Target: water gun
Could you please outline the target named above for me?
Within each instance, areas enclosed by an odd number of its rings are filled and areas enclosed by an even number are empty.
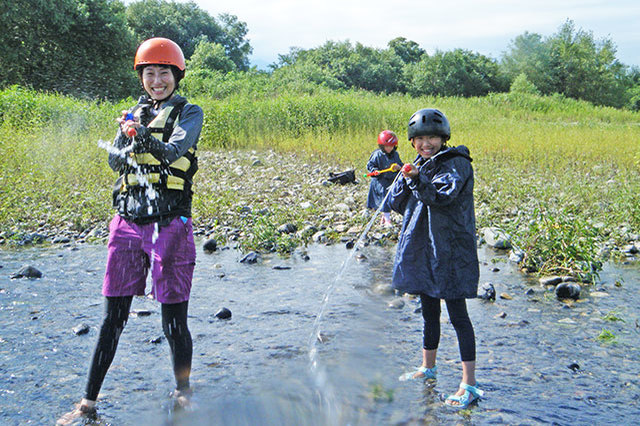
[[[127,132],[127,134],[129,137],[133,137],[137,135],[137,130],[134,128],[129,128]],[[132,113],[127,113],[125,116],[125,123],[126,125],[128,121],[133,121],[134,119],[134,117]]]
[[[380,175],[382,173],[391,172],[395,171],[392,169],[398,165],[396,163],[392,163],[390,167],[386,169],[373,171],[365,174],[364,177],[372,177]]]

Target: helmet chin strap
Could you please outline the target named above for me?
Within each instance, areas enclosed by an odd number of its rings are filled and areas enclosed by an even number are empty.
[[[173,96],[175,92],[175,89],[174,91],[173,91],[166,97],[164,99],[158,100],[151,98],[152,102],[152,105],[154,109],[158,109],[158,108],[161,104],[165,102]]]

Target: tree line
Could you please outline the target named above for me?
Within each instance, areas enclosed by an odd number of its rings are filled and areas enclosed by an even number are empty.
[[[126,97],[138,92],[139,84],[132,70],[133,59],[137,46],[144,40],[151,37],[166,37],[178,42],[187,58],[191,56],[199,42],[206,41],[222,46],[225,57],[234,64],[234,69],[245,71],[249,69],[250,44],[246,38],[247,26],[233,15],[221,14],[215,19],[193,2],[178,3],[161,0],[138,0],[126,6],[122,0],[23,0],[0,2],[0,25],[3,30],[0,34],[0,87],[16,84],[30,87],[37,90],[54,91],[79,97],[115,99]]]
[[[591,32],[577,28],[571,20],[564,22],[555,33],[549,36],[526,32],[512,40],[501,57],[496,59],[463,48],[429,54],[416,42],[399,37],[389,41],[386,48],[375,48],[348,41],[330,41],[311,50],[292,47],[264,72],[250,67],[249,56],[253,51],[246,37],[249,28],[234,15],[221,14],[214,18],[192,2],[180,3],[164,0],[139,0],[126,5],[120,0],[23,0],[23,2],[3,2],[0,8],[0,23],[5,30],[0,35],[0,87],[16,84],[80,97],[117,99],[139,93],[139,84],[131,68],[136,47],[144,39],[160,36],[171,38],[183,48],[189,69],[187,86],[205,90],[233,75],[233,79],[285,82],[291,90],[304,86],[322,87],[332,90],[364,90],[380,93],[401,93],[413,96],[429,95],[470,97],[508,91],[513,87],[540,95],[558,94],[600,105],[640,110],[640,68],[624,65],[616,57],[616,45],[609,39],[596,40]]]

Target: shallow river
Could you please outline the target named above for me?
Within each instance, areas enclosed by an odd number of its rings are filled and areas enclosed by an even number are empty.
[[[478,405],[460,413],[446,408],[441,400],[456,389],[461,375],[456,338],[444,307],[437,384],[397,381],[399,375],[420,363],[422,321],[415,300],[408,299],[401,310],[386,306],[395,296],[381,296],[371,291],[376,284],[389,282],[394,250],[370,246],[363,249],[366,260],[350,259],[340,277],[337,273],[350,252],[344,245],[310,247],[308,262],[296,255],[289,259],[266,257],[253,266],[239,263],[242,254],[231,249],[206,255],[199,248],[189,318],[194,344],[192,382],[196,407],[190,412],[174,412],[168,395],[174,385],[167,344],[162,335],[159,304],[145,297],[136,298],[117,353],[99,397],[99,424],[255,425],[438,424],[640,424],[640,265],[606,265],[600,286],[584,289],[580,301],[567,305],[515,269],[502,254],[481,247],[481,283],[492,282],[498,294],[507,293],[512,299],[499,298],[493,303],[475,299],[467,302],[477,337],[477,379],[486,393]],[[32,249],[0,254],[0,424],[51,424],[82,397],[89,362],[104,309],[100,290],[107,249],[101,245],[70,248]],[[10,275],[27,263],[43,271],[43,278],[10,280]],[[218,320],[213,315],[223,306],[233,311],[231,320]],[[616,336],[613,344],[596,340],[604,329]],[[90,326],[89,334],[75,335],[71,328],[83,323]],[[316,321],[329,287],[333,287],[320,319]],[[602,318],[611,312],[624,321],[608,321]],[[149,316],[134,315],[139,310],[151,311]]]

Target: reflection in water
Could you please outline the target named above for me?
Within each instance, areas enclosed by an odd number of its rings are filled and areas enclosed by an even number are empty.
[[[393,250],[370,246],[364,249],[368,261],[350,263],[336,284],[320,324],[322,342],[315,343],[320,370],[309,369],[309,341],[326,290],[349,252],[342,246],[310,246],[310,260],[267,258],[259,265],[239,264],[241,254],[232,250],[198,255],[189,319],[194,342],[193,375],[196,408],[191,412],[174,413],[168,395],[174,384],[168,348],[162,336],[159,304],[147,298],[135,297],[132,309],[151,311],[151,316],[132,315],[121,337],[119,348],[99,398],[101,422],[117,424],[310,424],[448,424],[467,421],[465,417],[442,406],[442,397],[458,388],[460,370],[454,328],[444,321],[439,356],[439,380],[434,384],[396,381],[401,372],[417,365],[422,324],[416,299],[406,299],[403,310],[386,308],[390,297],[373,294],[372,287],[390,280]],[[606,266],[601,286],[583,291],[583,298],[571,305],[563,304],[536,283],[527,280],[499,255],[482,248],[481,283],[491,281],[499,294],[508,293],[512,300],[498,298],[493,304],[473,299],[468,304],[478,343],[478,379],[487,394],[467,415],[473,424],[531,424],[638,423],[640,329],[636,307],[640,305],[639,267]],[[100,290],[106,255],[104,246],[86,246],[77,251],[60,248],[0,253],[0,370],[1,424],[50,424],[82,396],[89,362],[104,309]],[[45,276],[37,280],[9,280],[9,276],[27,263],[36,266]],[[92,327],[87,335],[76,336],[71,329],[82,322]],[[224,306],[234,314],[230,320],[218,320],[214,314]],[[597,338],[604,329],[615,335],[615,343],[598,342]],[[271,269],[275,265],[292,266],[283,270]]]

